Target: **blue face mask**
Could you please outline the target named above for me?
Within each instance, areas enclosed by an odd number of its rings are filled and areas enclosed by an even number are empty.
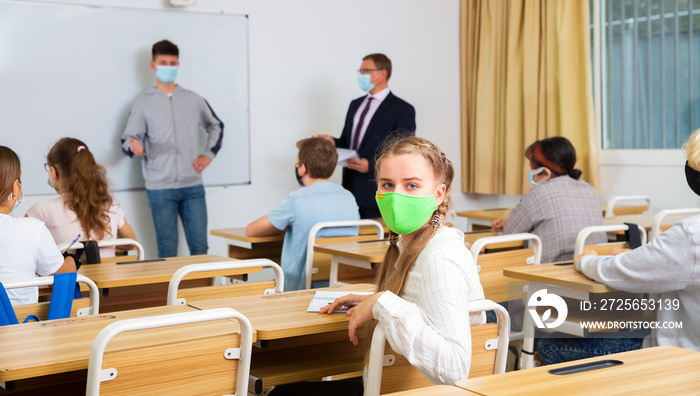
[[[359,75],[358,76],[358,83],[361,89],[366,92],[370,91],[374,86],[375,84],[371,82],[371,76],[368,74],[361,74]]]
[[[157,65],[156,76],[158,80],[165,84],[168,84],[172,82],[176,79],[178,70],[178,66],[167,66]]]
[[[14,211],[21,203],[23,199],[23,189],[19,200],[16,200],[15,204],[14,204],[13,208],[10,212]],[[12,193],[9,194],[8,200],[12,199]],[[23,187],[21,186],[23,185],[19,184],[20,187]]]
[[[543,172],[545,168],[543,167],[541,167],[534,170],[530,170],[528,174],[528,178],[530,182],[533,186],[536,186],[540,184],[542,182],[535,182],[534,180],[534,176]]]

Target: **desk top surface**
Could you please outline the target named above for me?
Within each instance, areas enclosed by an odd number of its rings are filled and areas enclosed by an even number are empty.
[[[235,228],[230,228],[210,230],[210,234],[216,236],[248,243],[261,243],[278,242],[284,240],[284,234],[260,237],[250,237],[245,235],[245,227],[239,227]],[[376,234],[376,227],[372,226],[361,226],[359,232],[360,235],[365,235]],[[388,233],[388,229],[385,224],[382,218],[374,218],[373,220],[378,221],[384,228],[385,234]]]
[[[192,307],[179,305],[158,307],[39,322],[0,327],[0,340],[5,340],[0,351],[0,381],[8,381],[79,370],[87,368],[91,347],[96,335],[106,326],[119,320],[194,311]],[[166,344],[189,339],[225,334],[239,331],[238,321],[232,320],[220,320],[180,326],[124,333],[116,337],[108,346],[107,351],[125,350],[145,345]],[[158,337],[153,336],[154,331],[158,331]]]
[[[278,242],[284,240],[284,233],[276,235],[260,237],[252,237],[246,236],[245,231],[245,227],[239,227],[235,228],[215,229],[210,230],[210,234],[212,235],[244,242],[253,243],[259,243]]]
[[[504,215],[507,210],[513,208],[494,208],[490,209],[481,209],[464,211],[460,211],[456,212],[456,216],[472,219],[491,221],[499,219]],[[601,203],[601,210],[604,215],[607,205],[606,203]]]
[[[247,317],[256,331],[259,340],[270,340],[305,335],[315,334],[347,329],[348,317],[343,313],[337,313],[329,315],[306,312],[309,303],[317,290],[374,291],[377,286],[370,284],[356,284],[339,287],[295,291],[263,295],[240,297],[194,302],[188,304],[194,308],[203,309],[230,307],[236,309]]]
[[[456,212],[456,216],[463,217],[472,219],[492,221],[499,219],[504,215],[507,210],[513,208],[494,208],[492,209],[482,209]]]
[[[366,261],[373,263],[381,263],[383,260],[389,245],[388,241],[381,240],[379,241],[364,241],[342,242],[326,244],[318,244],[314,246],[314,251],[343,257]]]
[[[577,271],[573,264],[563,265],[556,263],[550,263],[546,264],[518,266],[518,267],[507,268],[503,270],[504,276],[510,277],[518,280],[529,281],[534,281],[544,283],[549,283],[572,289],[596,293],[610,292],[615,290],[603,284],[594,281]]]
[[[673,347],[655,347],[553,365],[460,381],[455,385],[482,395],[511,395],[516,394],[527,395],[532,394],[551,395],[558,394],[577,395],[584,394],[588,395],[683,394],[696,394],[700,388],[700,377],[697,373],[697,368],[700,364],[700,352]],[[568,375],[556,375],[548,373],[548,370],[604,360],[619,360],[624,364]]]
[[[386,394],[383,396],[464,396],[477,395],[479,394],[455,386],[441,385],[435,385],[422,388]]]
[[[117,287],[169,282],[172,276],[177,270],[185,265],[226,261],[234,261],[231,258],[213,255],[199,255],[195,256],[188,256],[167,258],[162,261],[135,262],[126,264],[118,264],[114,262],[108,262],[92,265],[82,265],[78,273],[86,276],[95,282],[99,288]],[[184,279],[199,279],[212,277],[223,272],[203,272],[190,274]],[[226,275],[260,272],[261,268],[225,271]]]
[[[625,215],[610,217],[603,218],[603,225],[620,225],[626,223],[633,223],[643,227],[648,230],[650,230],[652,226],[653,221],[656,214],[654,213],[645,213],[639,214]]]

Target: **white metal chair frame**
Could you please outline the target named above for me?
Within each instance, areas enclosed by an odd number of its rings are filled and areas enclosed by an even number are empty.
[[[487,237],[481,238],[475,241],[470,248],[470,252],[477,266],[477,270],[480,271],[480,267],[478,264],[478,256],[485,246],[493,244],[522,241],[530,241],[532,244],[533,252],[533,256],[527,259],[527,264],[537,265],[541,263],[542,247],[541,239],[537,235],[529,233],[518,233],[516,234],[511,234]]]
[[[655,215],[649,235],[649,241],[653,240],[657,236],[661,233],[661,227],[665,218],[670,216],[685,215],[689,215],[700,214],[700,208],[687,208],[683,209],[668,209],[662,210]]]
[[[229,261],[186,265],[177,270],[173,275],[169,283],[167,295],[167,305],[186,305],[186,299],[182,298],[177,298],[177,294],[180,283],[187,274],[202,272],[240,269],[262,267],[272,268],[275,274],[275,289],[271,289],[265,290],[266,294],[280,292],[284,292],[284,275],[280,266],[269,259],[249,259],[251,260]]]
[[[488,340],[484,346],[485,350],[491,350],[496,349],[496,353],[493,374],[505,373],[505,369],[508,352],[510,325],[510,318],[508,313],[504,307],[490,300],[478,300],[469,302],[469,313],[476,313],[490,310],[494,310],[497,316],[498,332],[498,339],[494,340]],[[367,372],[367,381],[365,385],[365,396],[378,396],[380,393],[383,367],[393,364],[394,359],[384,356],[386,337],[380,327],[376,327],[373,334]]]
[[[606,218],[614,217],[614,209],[615,205],[619,202],[628,201],[639,201],[641,200],[646,201],[648,208],[651,208],[651,200],[648,196],[642,195],[630,195],[628,196],[614,196],[610,198],[606,206],[605,215]]]
[[[108,247],[117,246],[132,245],[136,247],[137,251],[137,260],[145,260],[145,252],[143,246],[139,242],[129,238],[119,238],[115,239],[97,241],[98,247]],[[74,249],[82,249],[86,246],[81,242],[77,242],[71,245],[70,243],[65,243],[58,245],[59,250],[63,251],[69,248]]]
[[[592,233],[601,232],[611,232],[626,231],[628,230],[628,226],[624,224],[618,225],[589,226],[582,229],[577,236],[575,243],[573,258],[575,258],[583,252],[586,240]],[[647,241],[647,234],[644,227],[638,226],[642,245],[644,245]]]
[[[533,265],[538,265],[541,263],[542,247],[541,239],[537,235],[529,233],[519,233],[517,234],[510,234],[495,236],[481,238],[475,241],[470,248],[470,252],[474,259],[478,272],[481,272],[481,267],[478,263],[478,257],[483,248],[489,245],[494,244],[521,241],[531,241],[534,255],[526,259],[526,264]],[[518,332],[513,332],[510,336],[511,339],[519,339],[523,338],[523,331]],[[526,288],[524,291],[527,292]]]
[[[316,236],[321,229],[332,228],[360,226],[367,225],[377,227],[377,236],[379,240],[384,239],[384,229],[380,222],[373,220],[366,219],[362,220],[337,221],[319,222],[312,227],[309,233],[307,241],[307,250],[305,270],[305,289],[310,289],[313,275],[319,271],[313,267],[314,248]],[[338,263],[332,260],[331,265],[331,277],[330,286],[334,286],[333,279],[333,274],[335,274],[335,284],[337,284]],[[343,259],[343,264],[352,265],[364,268],[367,266],[358,261],[357,263],[350,259]]]
[[[99,313],[99,291],[95,283],[90,279],[84,275],[78,274],[75,282],[81,282],[86,284],[89,289],[89,297],[91,301],[91,306],[77,310],[76,316],[81,316],[97,314]],[[4,281],[3,286],[7,289],[12,289],[39,286],[49,286],[54,284],[54,276],[48,276],[46,277],[37,277],[28,279]]]
[[[240,346],[236,348],[230,348],[223,351],[226,359],[239,359],[236,380],[236,391],[235,395],[246,396],[248,391],[250,364],[252,349],[252,336],[253,330],[248,318],[232,308],[219,308],[214,309],[122,320],[112,323],[104,328],[96,337],[91,348],[89,360],[86,392],[87,396],[99,396],[101,382],[112,380],[119,376],[116,368],[102,369],[103,356],[108,343],[116,336],[121,333],[191,323],[195,323],[223,319],[234,318],[238,320],[240,327]]]

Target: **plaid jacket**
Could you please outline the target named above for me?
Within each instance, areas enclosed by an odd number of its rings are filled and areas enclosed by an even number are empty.
[[[602,212],[597,191],[583,180],[575,180],[567,175],[563,175],[543,182],[539,185],[532,188],[523,196],[518,204],[512,211],[504,227],[504,234],[529,232],[539,236],[543,244],[542,263],[571,260],[573,255],[575,241],[580,230],[588,226],[603,225]],[[589,237],[586,244],[596,244],[606,242],[606,237],[604,233],[596,233]]]

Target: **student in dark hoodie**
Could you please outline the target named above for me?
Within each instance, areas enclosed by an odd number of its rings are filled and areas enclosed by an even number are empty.
[[[191,255],[206,254],[208,249],[207,238],[207,215],[205,195],[201,174],[222,147],[223,125],[204,98],[175,84],[179,63],[179,51],[176,45],[166,39],[153,45],[150,65],[156,76],[156,85],[142,94],[133,105],[125,130],[121,137],[123,151],[129,156],[142,156],[142,169],[156,232],[159,258],[177,256],[178,238],[177,217],[181,217]],[[208,137],[203,154],[199,152],[199,126],[207,131]]]

